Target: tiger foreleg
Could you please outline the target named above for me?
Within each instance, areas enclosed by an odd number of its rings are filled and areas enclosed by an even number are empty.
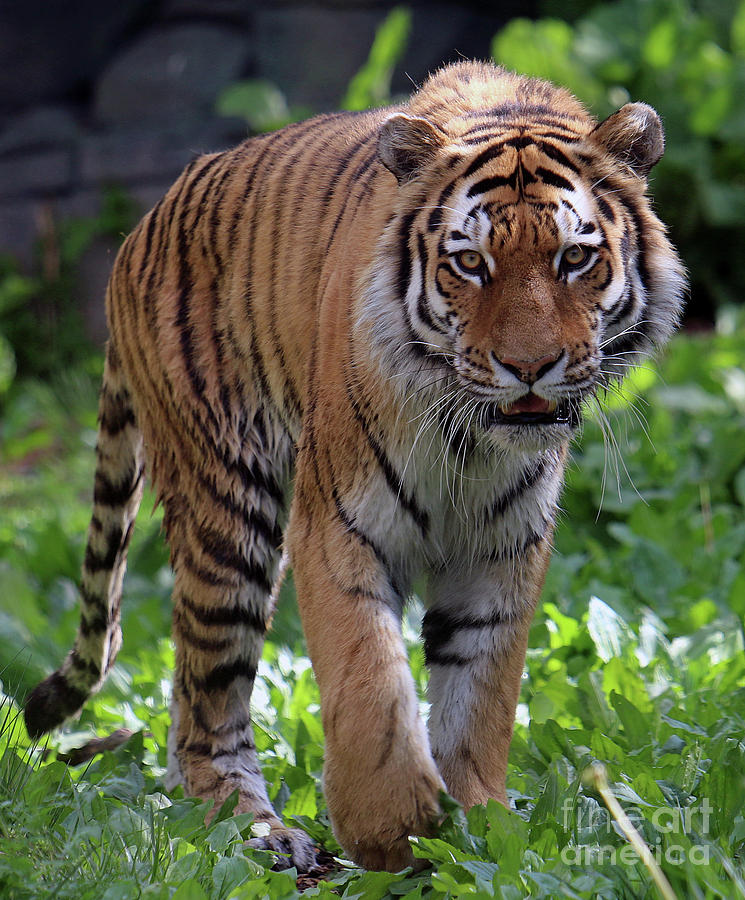
[[[428,834],[439,813],[439,794],[444,785],[429,751],[426,730],[418,712],[417,698],[400,629],[400,603],[381,564],[367,545],[338,520],[320,521],[317,512],[312,519],[297,497],[304,491],[297,487],[290,527],[290,549],[303,626],[320,691],[325,740],[324,790],[334,831],[348,856],[366,868],[396,871],[415,863],[407,836]]]
[[[451,575],[434,581],[432,602],[424,618],[425,657],[430,670],[429,697],[431,703],[429,730],[433,755],[449,792],[466,808],[495,799],[507,805],[506,780],[508,757],[531,623],[548,556],[548,547],[540,546],[529,551],[531,565],[524,575],[514,570],[514,564],[458,578]]]

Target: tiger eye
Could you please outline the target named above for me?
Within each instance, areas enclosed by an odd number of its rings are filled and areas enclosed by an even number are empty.
[[[567,248],[563,255],[562,260],[567,266],[575,268],[583,264],[589,259],[591,251],[586,247],[576,244]]]
[[[470,250],[465,250],[458,253],[456,258],[459,265],[464,271],[475,272],[481,268],[484,264],[484,260],[481,254],[476,251]]]

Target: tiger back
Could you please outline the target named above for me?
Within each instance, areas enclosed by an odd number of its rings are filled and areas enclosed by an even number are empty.
[[[444,788],[467,807],[494,797],[504,802],[507,760],[529,629],[547,567],[568,444],[581,421],[583,404],[669,336],[677,324],[685,282],[682,266],[647,197],[647,175],[665,148],[660,118],[645,104],[629,104],[599,125],[567,91],[484,64],[460,63],[437,72],[400,108],[321,116],[196,160],[123,244],[106,293],[110,335],[101,400],[93,512],[81,579],[81,626],[69,657],[26,701],[27,730],[38,736],[75,712],[102,683],[120,645],[119,609],[128,542],[147,471],[162,504],[174,575],[173,635],[176,651],[167,782],[219,803],[237,788],[238,808],[271,826],[261,843],[303,870],[314,865],[313,843],[300,829],[286,827],[272,808],[257,761],[248,704],[285,549],[292,566],[308,648],[321,694],[325,747],[324,787],[334,831],[349,857],[369,868],[398,869],[413,862],[408,835],[429,833],[440,814],[439,794]],[[423,634],[431,711],[423,724],[401,634],[401,612],[416,576],[427,577]],[[294,479],[289,514],[283,502]]]

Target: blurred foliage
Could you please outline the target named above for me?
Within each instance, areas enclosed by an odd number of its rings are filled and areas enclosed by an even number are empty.
[[[367,61],[352,79],[339,106],[347,110],[360,110],[391,103],[390,88],[392,75],[406,48],[411,22],[411,12],[403,7],[396,7],[390,11],[376,31]],[[221,115],[243,118],[252,133],[269,131],[312,115],[313,111],[306,108],[289,105],[280,89],[274,83],[260,79],[247,79],[234,83],[223,90],[217,100],[216,111]]]
[[[719,305],[741,301],[745,291],[745,269],[740,264],[740,253],[745,240],[745,0],[624,0],[592,6],[571,25],[561,19],[513,20],[493,39],[493,57],[505,67],[565,84],[599,116],[604,117],[629,100],[648,102],[662,114],[667,136],[667,152],[652,175],[654,198],[691,274],[692,295],[688,314],[708,318]]]
[[[95,354],[93,348],[86,339],[80,307],[75,296],[75,280],[77,266],[83,254],[94,239],[105,236],[121,239],[136,222],[135,206],[126,193],[118,188],[110,188],[103,195],[100,213],[96,216],[67,220],[57,223],[47,215],[39,251],[40,255],[39,275],[23,275],[14,261],[7,257],[0,257],[0,401],[6,392],[17,370],[19,374],[48,377]]]
[[[231,84],[220,93],[216,105],[216,112],[220,115],[244,119],[250,131],[256,133],[274,130],[305,117],[309,111],[295,107],[290,108],[283,93],[274,83],[263,79],[246,79]]]
[[[383,105],[390,102],[390,94],[391,80],[395,66],[400,60],[406,48],[411,24],[411,12],[401,6],[392,10],[377,30],[367,61],[351,81],[341,103],[341,108],[348,110],[360,110]]]

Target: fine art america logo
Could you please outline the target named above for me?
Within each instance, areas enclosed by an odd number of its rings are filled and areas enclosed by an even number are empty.
[[[649,850],[658,864],[664,863],[671,865],[707,865],[710,861],[710,849],[708,845],[693,842],[695,833],[708,834],[710,817],[715,808],[704,797],[699,804],[675,810],[668,807],[659,807],[644,817],[637,809],[625,811],[637,830],[644,833]],[[595,842],[566,845],[560,855],[563,862],[568,865],[592,866],[605,863],[612,864],[635,865],[639,860],[638,852],[629,844],[601,843],[598,839],[603,832],[609,835],[615,828],[605,809],[601,805],[586,806],[577,814],[574,800],[565,799],[562,806],[564,828],[568,831],[579,825],[581,831],[593,835]]]

